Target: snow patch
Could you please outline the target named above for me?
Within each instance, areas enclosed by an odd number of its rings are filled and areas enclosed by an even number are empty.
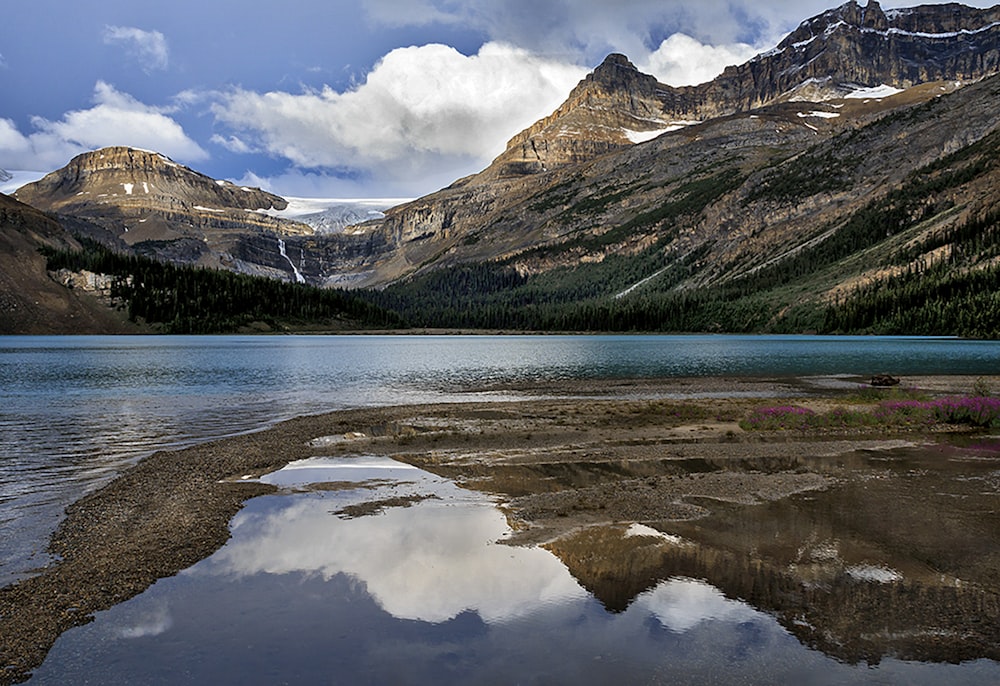
[[[622,130],[629,141],[635,144],[643,143],[656,138],[663,134],[685,128],[688,126],[701,123],[697,121],[672,121],[664,128],[648,131],[639,131],[623,128]]]
[[[882,99],[903,92],[903,89],[896,88],[885,84],[873,87],[859,87],[843,96],[846,99]]]
[[[890,583],[903,580],[903,576],[899,572],[888,567],[862,564],[849,567],[846,570],[847,574],[853,578],[858,580],[879,583]]]
[[[142,183],[144,191],[147,194],[149,194],[149,187],[148,182],[144,182]]]
[[[821,111],[812,111],[808,112],[800,112],[796,115],[801,118],[808,118],[812,117],[819,118],[832,119],[840,117],[840,113]]]
[[[132,183],[123,183],[122,185],[124,189],[126,195],[131,195],[133,194],[134,184]]]

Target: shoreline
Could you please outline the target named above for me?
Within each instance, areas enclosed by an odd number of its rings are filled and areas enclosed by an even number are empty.
[[[515,532],[513,544],[552,543],[573,530],[596,523],[659,520],[692,521],[704,516],[705,502],[735,503],[777,501],[805,491],[825,488],[832,478],[820,470],[781,467],[809,455],[835,455],[905,446],[934,439],[925,431],[848,430],[816,432],[744,432],[737,423],[752,408],[782,397],[818,405],[841,402],[857,381],[833,388],[804,379],[691,378],[685,379],[554,382],[476,389],[517,394],[521,399],[365,408],[298,417],[258,431],[172,451],[156,452],[125,471],[108,485],[72,504],[49,546],[57,560],[34,576],[0,589],[0,684],[19,683],[39,665],[58,636],[68,629],[89,622],[94,614],[138,595],[158,579],[171,576],[216,552],[229,539],[229,523],[247,499],[275,492],[275,488],[254,480],[293,461],[321,455],[375,454],[388,456],[455,480],[467,487],[499,494]],[[905,377],[904,383],[938,394],[969,392],[980,376]],[[693,478],[689,466],[707,461],[775,465],[773,470],[723,472],[709,478]],[[551,469],[588,474],[576,487],[554,490],[542,484]],[[606,465],[628,465],[627,475],[603,476]],[[1000,377],[988,377],[994,388],[1000,387]]]

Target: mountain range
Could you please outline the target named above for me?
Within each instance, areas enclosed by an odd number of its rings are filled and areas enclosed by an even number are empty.
[[[510,328],[628,328],[674,330],[894,330],[909,326],[903,314],[890,322],[870,303],[876,291],[895,292],[990,277],[1000,250],[994,237],[999,194],[1000,6],[982,10],[953,4],[885,11],[873,0],[863,7],[852,1],[804,22],[773,49],[698,86],[673,88],[638,70],[625,55],[611,55],[578,85],[556,111],[510,139],[505,151],[482,172],[354,225],[313,226],[279,216],[286,205],[284,198],[205,177],[155,153],[118,147],[80,155],[62,169],[16,191],[15,199],[59,218],[64,225],[110,247],[177,263],[196,264],[330,287],[375,288],[365,296],[420,326],[475,326]],[[1000,323],[964,322],[961,333],[981,335]],[[938,327],[955,327],[954,317],[939,303]],[[983,321],[1000,305],[992,301],[977,307]],[[925,309],[938,300],[930,290],[922,295]]]

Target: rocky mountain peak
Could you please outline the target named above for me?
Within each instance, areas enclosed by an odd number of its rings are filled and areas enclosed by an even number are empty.
[[[785,100],[836,98],[860,87],[890,86],[901,89],[935,81],[974,81],[1000,70],[1000,6],[982,10],[957,4],[932,5],[886,11],[874,0],[863,6],[854,0],[805,21],[777,46],[742,65],[729,67],[713,81],[696,86],[678,88],[659,83],[655,77],[640,72],[624,55],[612,54],[577,86],[557,111],[511,139],[506,150],[480,179],[487,180],[536,173],[620,150],[681,125],[746,111]]]
[[[795,45],[818,36],[827,35],[840,28],[856,29],[868,29],[874,31],[889,31],[890,21],[888,16],[876,0],[870,0],[864,8],[854,0],[844,4],[805,21],[779,44],[778,49]]]
[[[492,165],[492,176],[507,177],[533,173],[589,159],[599,155],[631,147],[637,137],[643,137],[650,132],[664,130],[672,124],[664,114],[663,94],[669,88],[650,75],[643,73],[623,54],[611,54],[573,89],[565,102],[554,113],[512,139],[506,150]]]
[[[10,180],[14,177],[10,173],[0,168],[0,182],[5,182]]]
[[[199,173],[158,153],[119,145],[77,155],[64,167],[15,191],[18,200],[46,212],[73,217],[100,228],[114,241],[170,261],[249,270],[238,261],[247,243],[252,243],[267,267],[262,273],[288,278],[290,263],[281,253],[283,236],[313,234],[312,228],[304,224],[271,216],[266,211],[286,209],[286,199],[257,188],[244,187]]]
[[[584,79],[583,84],[592,83],[610,86],[631,82],[638,78],[643,79],[653,78],[644,74],[624,55],[617,53],[613,53],[608,55],[600,65]]]
[[[162,154],[124,146],[115,146],[81,154],[75,157],[64,167],[17,191],[16,197],[23,202],[55,211],[83,202],[90,203],[101,197],[106,204],[113,198],[121,198],[125,204],[136,206],[154,206],[161,202],[213,208],[250,210],[265,209],[284,209],[288,203],[282,198],[259,189],[241,187],[226,181],[218,181],[175,162]]]

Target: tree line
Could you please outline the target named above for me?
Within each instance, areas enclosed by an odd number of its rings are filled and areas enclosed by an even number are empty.
[[[303,326],[318,326],[330,328],[396,328],[404,325],[398,316],[348,292],[336,289],[325,289],[225,271],[162,263],[146,257],[119,253],[90,240],[81,239],[84,248],[80,251],[44,249],[49,270],[91,271],[112,277],[111,297],[133,322],[145,322],[166,333],[195,334],[232,332],[256,322],[264,323],[275,329]]]

